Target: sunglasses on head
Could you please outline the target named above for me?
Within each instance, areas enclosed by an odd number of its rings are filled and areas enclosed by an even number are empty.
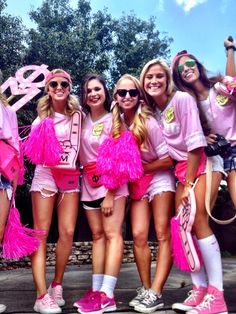
[[[119,89],[118,88],[117,93],[120,97],[124,97],[128,94],[126,93],[129,93],[130,97],[135,97],[139,95],[139,93],[138,89],[132,89],[128,90],[124,89]]]
[[[59,82],[55,81],[51,81],[49,84],[49,85],[51,88],[55,88],[59,85],[63,88],[67,88],[69,85],[70,84],[66,81]]]
[[[177,56],[179,56],[184,55],[188,53],[187,50],[183,50],[179,52],[178,51]]]
[[[182,74],[184,70],[184,65],[188,67],[189,68],[191,68],[195,66],[196,65],[196,61],[192,59],[189,59],[185,61],[184,64],[178,66],[178,70],[180,74]]]

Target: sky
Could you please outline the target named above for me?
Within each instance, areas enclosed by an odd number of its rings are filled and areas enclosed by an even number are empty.
[[[128,14],[133,13],[140,19],[147,20],[153,15],[156,19],[157,30],[161,33],[161,37],[166,35],[173,38],[173,42],[170,47],[171,53],[171,59],[180,51],[185,49],[196,56],[206,67],[210,71],[214,73],[220,72],[224,75],[225,71],[226,57],[223,42],[230,35],[236,39],[236,20],[235,16],[236,8],[236,0],[90,0],[91,7],[94,12],[106,8],[111,15],[118,18],[121,17],[123,13]],[[28,13],[31,9],[36,9],[42,4],[43,0],[7,0],[7,7],[5,12],[22,18],[23,24],[28,27],[35,27],[29,18]],[[71,7],[76,7],[77,0],[70,0]]]

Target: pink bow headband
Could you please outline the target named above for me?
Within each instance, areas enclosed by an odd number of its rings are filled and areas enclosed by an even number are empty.
[[[72,83],[72,82],[70,74],[64,71],[65,72],[55,73],[50,72],[46,77],[45,84],[46,84],[52,79],[56,77],[60,77],[64,78],[68,80],[71,85]]]

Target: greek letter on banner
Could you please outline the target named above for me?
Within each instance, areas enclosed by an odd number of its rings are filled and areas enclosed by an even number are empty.
[[[22,97],[11,106],[16,111],[22,107],[31,100],[39,93],[42,91],[39,89],[45,86],[45,79],[50,70],[47,69],[47,65],[42,64],[41,66],[35,65],[31,65],[25,66],[16,71],[15,77],[9,77],[1,86],[1,91],[3,92],[10,88],[11,96],[25,95]],[[34,82],[36,78],[37,78],[42,74],[44,79],[38,82]],[[31,74],[24,78],[24,74],[29,71],[33,71]]]

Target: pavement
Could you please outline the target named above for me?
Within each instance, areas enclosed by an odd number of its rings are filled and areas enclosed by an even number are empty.
[[[20,269],[0,271],[0,302],[8,305],[5,314],[34,314],[33,307],[35,300],[35,293],[32,278],[31,269]],[[66,270],[63,284],[64,292],[64,297],[66,304],[63,308],[62,313],[71,314],[77,314],[76,310],[72,304],[77,299],[91,286],[91,265],[83,265],[81,266],[68,266]],[[139,279],[135,264],[132,263],[128,264],[122,264],[121,271],[118,280],[115,294],[118,310],[114,313],[136,313],[133,309],[128,306],[129,301],[134,297],[136,288],[141,285]],[[173,267],[170,274],[163,291],[163,296],[165,303],[164,309],[154,312],[158,314],[164,314],[176,313],[171,310],[171,305],[175,302],[183,301],[187,293],[191,288],[191,282],[189,273],[184,273]],[[236,313],[236,257],[223,258],[224,285],[225,297],[228,307],[229,313]],[[51,265],[47,270],[47,278],[49,284],[52,279],[54,270]],[[156,263],[152,263],[152,275],[154,272]]]

